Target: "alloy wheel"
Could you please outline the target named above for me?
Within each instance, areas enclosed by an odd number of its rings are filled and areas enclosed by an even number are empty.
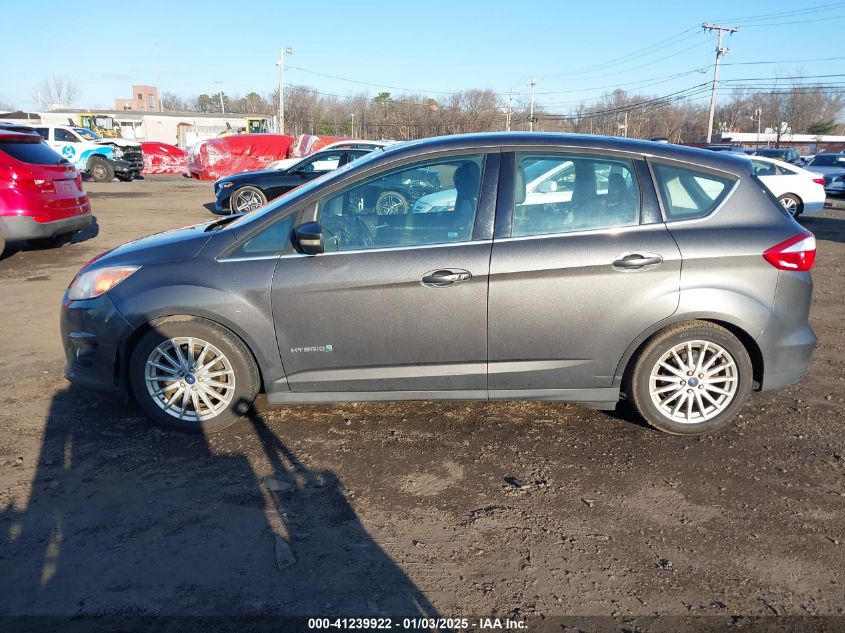
[[[250,212],[260,208],[264,204],[260,196],[257,192],[249,190],[251,191],[238,192],[235,204],[235,209],[239,212]]]
[[[649,394],[653,403],[661,414],[672,421],[684,424],[698,424],[714,418],[725,410],[733,401],[737,393],[739,378],[737,363],[726,349],[711,341],[695,340],[675,345],[662,355],[653,366],[649,378]]]
[[[231,361],[216,347],[203,339],[192,337],[176,337],[161,343],[148,356],[145,367],[145,381],[148,394],[161,410],[181,421],[204,421],[215,417],[229,406],[235,394],[235,375]]]

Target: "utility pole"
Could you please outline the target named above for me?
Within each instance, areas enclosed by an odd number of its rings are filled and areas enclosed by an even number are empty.
[[[757,118],[757,138],[756,147],[759,148],[760,144],[761,126],[762,108],[758,107],[755,111]]]
[[[284,56],[292,54],[293,50],[292,47],[281,48],[280,57],[277,63],[279,67],[279,125],[278,134],[284,134],[285,121],[284,120]]]
[[[701,25],[703,29],[717,32],[716,59],[714,69],[714,75],[711,94],[711,99],[706,139],[709,144],[712,140],[712,133],[715,110],[717,85],[720,62],[725,53],[729,52],[729,49],[722,47],[722,37],[725,32],[732,33],[739,31],[739,27],[727,27],[715,24],[705,23]]]
[[[355,115],[353,111],[351,114],[350,112],[351,122],[351,137],[355,139],[355,134],[354,119]]]
[[[506,131],[511,131],[512,106],[512,99],[513,89],[511,88],[508,93],[508,106],[506,114]]]
[[[531,78],[531,95],[530,106],[529,129],[532,133],[534,130],[534,115],[535,93],[536,78],[533,75]]]
[[[223,81],[214,81],[215,84],[220,86],[219,91],[220,102],[222,114],[225,115],[225,108],[223,96],[222,85]]]
[[[160,61],[158,49],[158,44],[156,41],[155,46],[156,61],[157,81],[158,105],[158,110],[159,112],[163,111],[162,104],[161,82],[160,75]]]

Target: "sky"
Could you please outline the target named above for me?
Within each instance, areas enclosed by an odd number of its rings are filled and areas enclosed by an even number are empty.
[[[286,58],[285,85],[308,86],[328,95],[421,93],[437,100],[455,91],[473,88],[492,89],[505,97],[512,90],[516,101],[529,99],[531,76],[535,76],[536,101],[548,111],[566,113],[579,102],[595,102],[604,92],[618,87],[639,94],[708,101],[707,82],[712,79],[716,37],[700,28],[703,21],[741,28],[725,39],[726,53],[720,73],[720,92],[740,84],[771,88],[773,76],[845,87],[844,2],[779,0],[639,1],[576,2],[532,0],[522,3],[507,0],[409,2],[378,0],[304,2],[253,0],[242,2],[145,0],[80,12],[63,1],[46,0],[28,27],[6,28],[0,41],[0,104],[37,112],[33,92],[39,81],[56,76],[76,80],[81,94],[74,107],[113,109],[115,98],[130,98],[132,84],[160,84],[162,91],[189,97],[222,89],[232,97],[254,90],[265,95],[277,88],[280,47],[294,48]]]

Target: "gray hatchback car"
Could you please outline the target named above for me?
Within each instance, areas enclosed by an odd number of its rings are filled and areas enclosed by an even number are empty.
[[[808,323],[816,240],[786,213],[742,157],[645,141],[574,135],[503,133],[434,138],[390,146],[310,182],[257,211],[140,239],[101,255],[78,272],[63,298],[61,327],[70,381],[94,388],[131,391],[150,418],[181,429],[207,432],[225,428],[247,412],[260,389],[271,403],[454,399],[519,399],[569,401],[609,410],[624,396],[648,423],[668,433],[691,434],[712,431],[731,421],[754,388],[766,390],[796,382],[807,372],[816,339]],[[388,207],[374,204],[387,196],[397,203]]]

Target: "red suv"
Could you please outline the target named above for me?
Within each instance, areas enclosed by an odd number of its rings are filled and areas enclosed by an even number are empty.
[[[93,220],[88,196],[82,189],[81,177],[78,171],[62,157],[42,141],[40,135],[0,129],[0,255],[4,250],[6,241],[19,240],[47,240],[79,231],[89,226]]]

